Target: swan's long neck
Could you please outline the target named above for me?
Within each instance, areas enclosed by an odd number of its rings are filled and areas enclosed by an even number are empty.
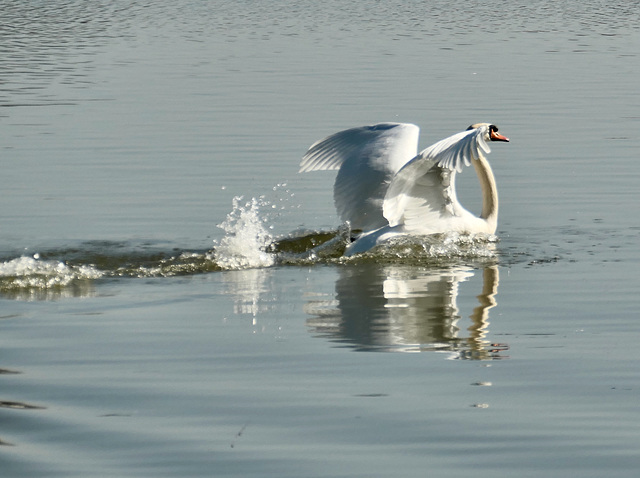
[[[497,228],[498,206],[498,194],[495,179],[491,168],[485,157],[479,153],[479,158],[472,161],[474,167],[480,183],[482,195],[482,214],[479,216],[487,222],[489,233],[493,234]]]

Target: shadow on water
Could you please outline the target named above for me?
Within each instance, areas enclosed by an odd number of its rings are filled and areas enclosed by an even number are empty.
[[[381,266],[370,265],[341,268],[335,288],[335,300],[309,300],[304,309],[312,317],[307,320],[307,325],[315,334],[360,350],[417,352],[424,351],[438,351],[451,353],[451,358],[460,359],[487,360],[507,358],[501,353],[508,349],[507,345],[490,343],[486,338],[489,331],[489,311],[497,305],[496,298],[499,280],[498,266],[490,266],[482,269],[482,288],[477,296],[478,305],[469,310],[461,310],[457,303],[459,287],[475,275],[473,268],[461,266],[443,269],[432,269],[393,265]],[[462,320],[467,313],[470,320],[467,324]]]

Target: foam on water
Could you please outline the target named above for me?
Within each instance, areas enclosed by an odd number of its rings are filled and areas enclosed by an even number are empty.
[[[169,252],[141,250],[131,243],[126,251],[122,251],[122,244],[101,243],[99,253],[94,244],[88,243],[78,247],[7,259],[0,263],[0,293],[6,296],[29,299],[41,297],[36,291],[49,291],[42,297],[49,298],[68,287],[72,294],[82,294],[83,287],[94,280],[106,278],[142,278],[200,274],[224,270],[242,270],[266,268],[276,265],[293,265],[336,264],[364,262],[389,263],[405,263],[441,266],[462,263],[496,261],[496,238],[449,234],[445,235],[401,238],[379,246],[364,254],[346,258],[343,254],[350,237],[348,229],[344,227],[331,231],[297,231],[275,239],[267,224],[269,215],[263,216],[261,210],[270,204],[256,197],[244,203],[236,197],[233,210],[220,226],[226,233],[213,250],[197,252],[173,250]]]
[[[73,266],[59,261],[41,260],[37,253],[33,256],[24,256],[7,261],[0,264],[0,289],[6,291],[29,288],[46,289],[68,286],[72,281],[97,279],[103,276],[103,272],[92,266],[86,265]]]
[[[388,261],[405,261],[409,259],[414,260],[439,263],[443,265],[451,261],[458,261],[467,259],[480,260],[495,260],[497,256],[496,247],[498,239],[495,235],[481,234],[462,234],[454,232],[421,236],[409,236],[396,238],[377,246],[364,255]]]

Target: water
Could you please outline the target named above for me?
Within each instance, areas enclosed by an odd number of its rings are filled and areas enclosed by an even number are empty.
[[[0,464],[3,476],[278,476],[466,476],[473,472],[503,476],[636,476],[638,466],[637,300],[640,227],[635,214],[639,202],[637,158],[640,96],[637,88],[640,3],[598,2],[335,2],[68,2],[0,2],[0,145],[2,157],[0,223]],[[398,244],[364,258],[342,259],[347,231],[339,225],[330,197],[334,173],[297,174],[298,162],[311,143],[340,129],[383,121],[413,122],[421,126],[421,148],[481,120],[495,122],[512,142],[493,146],[490,157],[501,193],[498,238],[445,236]],[[459,177],[459,199],[472,210],[480,210],[475,174],[468,170]]]

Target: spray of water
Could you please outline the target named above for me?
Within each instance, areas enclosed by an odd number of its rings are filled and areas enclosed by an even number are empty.
[[[242,197],[234,197],[232,211],[228,214],[224,222],[218,225],[226,234],[215,247],[213,252],[215,260],[218,266],[224,269],[241,269],[273,266],[275,260],[274,255],[266,252],[266,248],[274,239],[267,225],[270,215],[262,213],[263,209],[267,212],[272,205],[262,196],[245,202]]]

